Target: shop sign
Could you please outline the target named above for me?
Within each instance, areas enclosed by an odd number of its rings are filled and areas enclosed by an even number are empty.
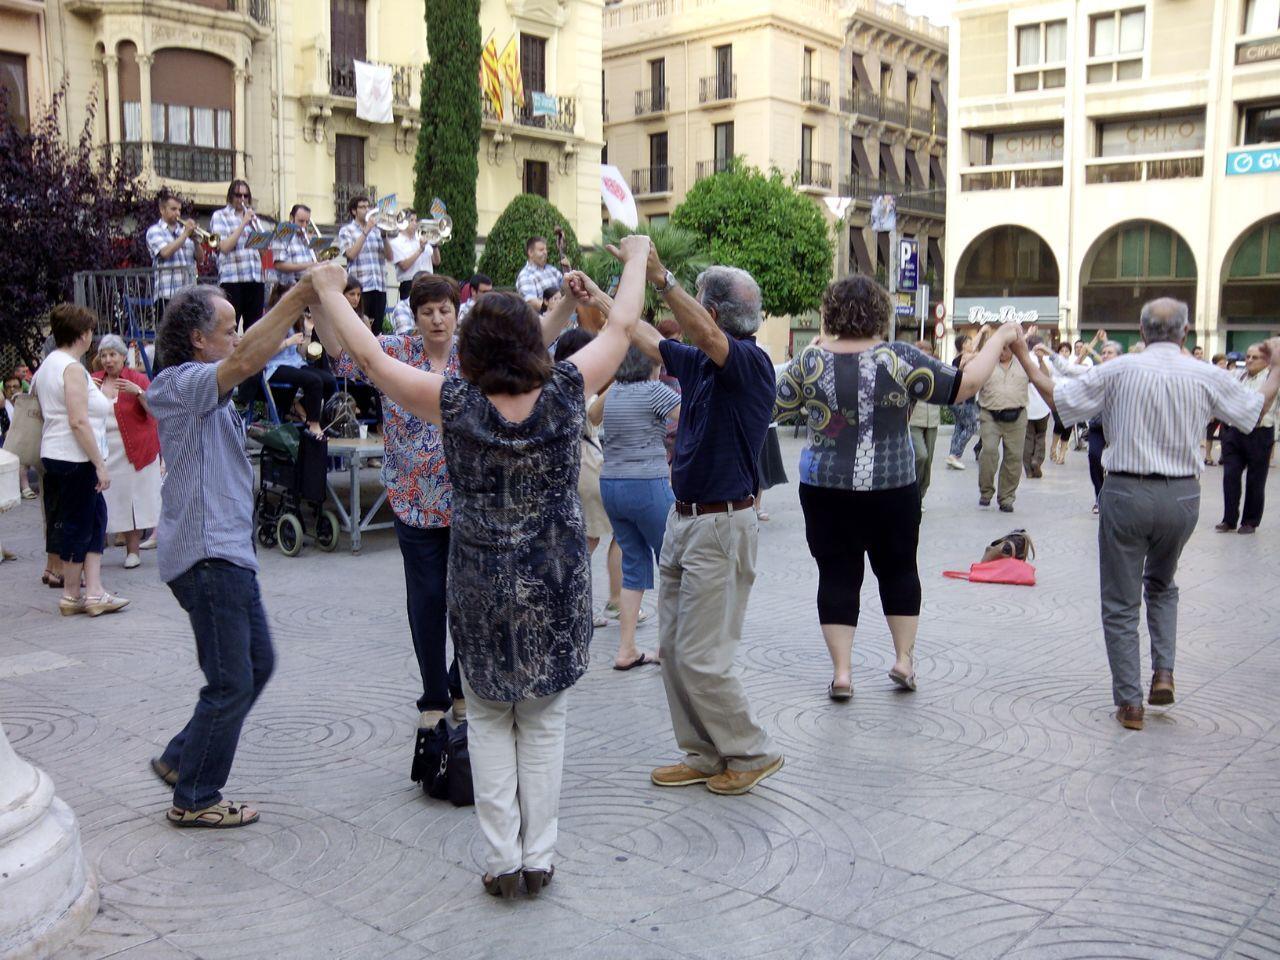
[[[1280,173],[1280,146],[1272,146],[1228,152],[1226,156],[1226,176],[1272,173]]]
[[[991,147],[991,164],[996,165],[1043,162],[1062,162],[1064,154],[1064,134],[1061,126],[1040,128],[1000,131],[992,134]]]
[[[1274,38],[1268,38],[1238,44],[1236,48],[1236,65],[1242,65],[1280,59],[1280,39]]]
[[[1205,121],[1203,112],[1184,115],[1137,118],[1099,123],[1100,157],[1139,156],[1169,152],[1188,152],[1205,149]]]
[[[1058,297],[1013,297],[1001,299],[973,298],[956,298],[952,323],[982,324],[1014,321],[1025,324],[1046,322],[1056,326],[1059,319]]]

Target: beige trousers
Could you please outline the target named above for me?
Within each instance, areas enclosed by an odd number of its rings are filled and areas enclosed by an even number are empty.
[[[997,464],[999,468],[998,504],[1003,505],[1013,505],[1022,474],[1027,422],[1025,408],[1017,420],[1010,422],[997,421],[985,408],[980,413],[980,435],[982,446],[979,463],[979,486],[980,498],[988,500],[996,493]]]
[[[734,673],[734,657],[740,640],[746,607],[755,577],[758,525],[753,509],[683,518],[673,508],[668,518],[660,560],[659,614],[662,672],[676,741],[686,755],[684,762],[703,773],[719,773],[725,769],[750,770],[769,765],[781,756],[778,749],[754,718],[740,679]]]

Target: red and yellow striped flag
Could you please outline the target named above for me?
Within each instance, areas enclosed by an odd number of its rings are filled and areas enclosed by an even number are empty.
[[[488,97],[499,120],[503,120],[502,87],[499,68],[498,53],[495,40],[491,37],[485,45],[482,52],[480,75],[480,84],[483,92]]]
[[[525,105],[525,96],[519,62],[519,50],[517,42],[517,36],[514,32],[497,59],[504,77],[512,92],[512,101],[514,109],[523,109]]]

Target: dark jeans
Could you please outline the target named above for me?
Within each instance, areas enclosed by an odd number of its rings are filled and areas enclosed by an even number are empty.
[[[243,321],[243,327],[246,331],[263,315],[265,295],[264,283],[259,282],[233,282],[221,285],[228,299],[235,309],[237,318]]]
[[[1224,522],[1234,528],[1238,522],[1255,527],[1259,526],[1263,515],[1266,479],[1268,475],[1271,450],[1274,443],[1273,427],[1258,427],[1248,434],[1224,424],[1221,435],[1224,501]],[[1243,514],[1239,513],[1243,478],[1244,493]]]
[[[1090,477],[1095,493],[1095,503],[1098,499],[1104,483],[1105,473],[1101,460],[1103,451],[1107,445],[1104,432],[1101,425],[1095,422],[1088,426],[1088,460]]]
[[[301,392],[301,400],[307,421],[320,421],[324,402],[337,391],[337,381],[333,374],[326,369],[318,367],[294,367],[282,366],[276,369],[269,382],[270,387],[297,387]],[[287,411],[279,411],[282,417]]]
[[[367,290],[362,293],[362,299],[361,303],[362,311],[371,321],[371,328],[374,334],[381,335],[386,312],[386,292],[377,290]]]
[[[419,711],[449,709],[453,699],[463,698],[456,652],[450,667],[446,668],[445,654],[447,631],[446,584],[450,533],[449,528],[418,528],[406,524],[396,518],[395,527],[404,563],[408,619],[423,686],[423,693],[416,703]]]
[[[244,720],[269,679],[274,665],[274,653],[255,572],[223,560],[204,559],[167,584],[183,609],[187,612],[194,632],[198,661],[206,679],[190,721],[169,743],[161,759],[179,773],[174,796],[174,806],[183,810],[199,810],[218,802],[229,775]]]
[[[43,478],[47,525],[51,528],[47,534],[47,544],[55,545],[63,562],[83,563],[88,553],[100,554],[104,553],[107,512],[105,498],[96,490],[97,476],[93,463],[66,461],[42,458],[45,474]]]
[[[398,287],[399,299],[404,300],[408,300],[412,286],[413,280],[400,281]]]

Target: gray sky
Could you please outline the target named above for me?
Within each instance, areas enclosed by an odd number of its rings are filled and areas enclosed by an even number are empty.
[[[948,23],[953,5],[951,0],[906,0],[905,5],[912,14],[924,14],[934,21],[944,25]]]

